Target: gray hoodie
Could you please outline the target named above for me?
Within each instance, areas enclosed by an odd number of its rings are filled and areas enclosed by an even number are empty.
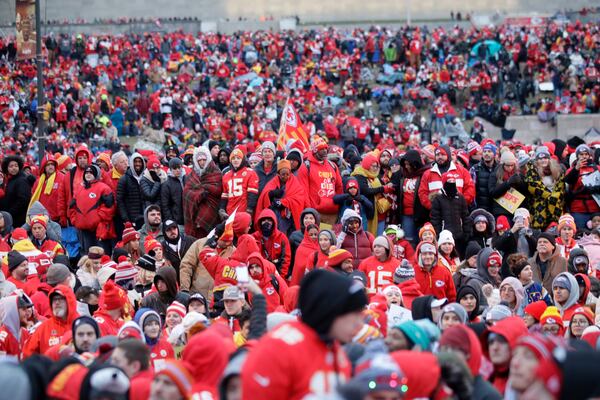
[[[27,221],[30,221],[31,217],[38,215],[43,215],[48,218],[47,231],[47,235],[48,239],[53,240],[59,243],[63,242],[62,241],[62,233],[60,225],[56,222],[50,220],[49,214],[47,210],[39,201],[35,201],[31,206],[27,212]],[[31,230],[29,223],[27,222],[21,227],[24,229],[30,234]]]
[[[559,273],[553,281],[552,285],[554,288],[554,282],[561,277],[566,277],[571,285],[571,289],[569,292],[569,296],[566,302],[562,306],[555,301],[555,304],[561,315],[564,316],[564,312],[571,307],[576,304],[579,298],[579,286],[575,277],[571,273],[567,272]]]

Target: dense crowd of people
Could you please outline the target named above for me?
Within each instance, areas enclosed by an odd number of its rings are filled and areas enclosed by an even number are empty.
[[[479,122],[467,133],[461,122],[478,116],[500,126],[511,113],[535,113],[551,122],[553,113],[597,113],[600,107],[600,27],[596,24],[571,23],[561,26],[470,29],[415,28],[295,32],[243,32],[233,35],[175,33],[114,36],[44,37],[46,103],[37,105],[35,64],[17,59],[12,39],[0,39],[0,128],[3,132],[0,189],[0,372],[3,397],[19,399],[370,399],[583,399],[600,396],[596,367],[600,362],[600,144],[575,137],[538,143],[490,139]],[[303,123],[307,141],[281,138],[276,131],[282,120],[292,126]],[[37,116],[43,117],[49,137],[42,160],[37,160]],[[123,136],[160,137],[161,147],[122,145]],[[540,84],[551,82],[555,92],[540,97]],[[486,39],[502,44],[494,51]]]

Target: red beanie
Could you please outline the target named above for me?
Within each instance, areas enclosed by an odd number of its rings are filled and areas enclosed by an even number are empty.
[[[233,231],[234,235],[238,237],[245,233],[246,233],[246,228],[250,226],[251,222],[251,217],[249,213],[243,211],[241,212],[236,212],[233,223]]]
[[[333,267],[341,265],[343,261],[348,260],[352,260],[353,258],[352,254],[348,251],[344,249],[335,249],[337,250],[330,251],[327,262],[327,266],[329,267]]]
[[[497,231],[502,230],[507,230],[511,227],[510,226],[508,219],[505,215],[500,215],[497,219],[496,225],[496,229]]]
[[[155,239],[151,236],[147,236],[144,243],[144,249],[145,253],[149,254],[150,252],[151,251],[159,247],[163,248],[162,247],[161,244]]]
[[[532,316],[535,320],[539,322],[541,319],[541,317],[545,311],[547,307],[547,305],[545,301],[542,300],[531,303],[525,307],[524,312],[526,314],[528,314]]]
[[[18,241],[28,239],[28,235],[25,229],[21,228],[15,228],[13,232],[11,236],[11,237],[15,242]]]
[[[112,280],[108,280],[104,286],[101,296],[101,305],[103,309],[108,310],[112,310],[121,309],[127,302],[127,296],[124,291],[115,284]]]
[[[134,229],[132,224],[130,222],[126,222],[124,228],[122,236],[122,241],[123,245],[135,240],[139,240],[140,236],[139,232],[138,232]]]
[[[42,225],[46,230],[47,226],[47,219],[45,216],[41,215],[38,215],[31,217],[30,224],[31,227],[33,227],[33,225],[38,224]]]
[[[364,169],[369,170],[374,164],[378,164],[378,160],[376,156],[370,153],[364,157],[364,158],[361,163],[361,165]]]
[[[173,301],[166,311],[167,315],[171,312],[175,312],[183,318],[186,316],[187,312],[186,307],[181,303],[177,301]]]

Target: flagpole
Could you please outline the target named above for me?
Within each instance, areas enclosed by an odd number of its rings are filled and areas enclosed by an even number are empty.
[[[36,38],[36,57],[37,79],[37,126],[38,148],[38,161],[41,165],[45,152],[45,144],[46,140],[45,135],[45,122],[43,118],[44,112],[43,108],[44,102],[43,62],[42,47],[42,35],[40,9],[40,0],[35,0],[35,16]]]

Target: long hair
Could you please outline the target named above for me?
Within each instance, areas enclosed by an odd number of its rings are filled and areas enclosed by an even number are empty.
[[[548,169],[545,169],[540,166],[536,160],[535,167],[538,174],[541,178],[548,175],[552,176],[553,180],[556,181],[559,179],[562,174],[562,170],[559,163],[554,158],[550,158]],[[550,172],[549,174],[546,172]]]

